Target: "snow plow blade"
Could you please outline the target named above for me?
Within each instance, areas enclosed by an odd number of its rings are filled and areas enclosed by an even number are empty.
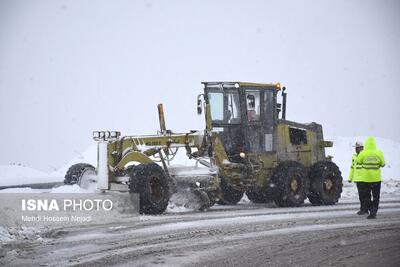
[[[172,167],[168,169],[172,180],[172,194],[170,200],[173,203],[178,206],[196,210],[206,210],[215,204],[218,199],[218,182],[217,174],[208,168],[184,167]]]

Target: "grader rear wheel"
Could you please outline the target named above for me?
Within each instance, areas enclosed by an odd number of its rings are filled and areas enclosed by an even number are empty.
[[[169,190],[168,181],[166,175],[164,171],[160,166],[155,163],[150,163],[148,164],[140,164],[136,166],[132,167],[127,170],[130,177],[129,188],[131,193],[138,193],[140,202],[140,214],[159,214],[163,213],[166,209],[168,205],[169,199]]]
[[[342,189],[342,179],[341,173],[338,167],[335,163],[328,161],[320,161],[313,165],[310,171],[311,187],[308,196],[309,201],[314,205],[333,205],[338,202],[341,195]]]

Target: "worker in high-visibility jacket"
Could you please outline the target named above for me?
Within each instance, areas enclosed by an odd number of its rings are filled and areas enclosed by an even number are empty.
[[[362,187],[361,182],[362,184],[362,179],[361,175],[362,165],[358,164],[357,161],[357,157],[359,154],[363,149],[363,144],[360,140],[355,143],[355,154],[353,154],[352,158],[352,162],[348,179],[349,183],[354,182],[356,183],[359,196],[360,204],[360,210],[356,213],[359,215],[363,215],[368,214],[368,208],[362,200],[362,193],[361,191]]]
[[[378,212],[381,183],[381,172],[380,168],[385,166],[385,162],[384,157],[382,151],[378,150],[376,147],[375,139],[372,137],[368,137],[364,144],[364,149],[357,157],[357,164],[360,164],[362,167],[360,175],[361,177],[360,188],[361,186],[361,202],[367,207],[369,212],[368,219],[372,219],[376,218],[377,210]],[[372,194],[372,201],[371,198],[371,192]]]

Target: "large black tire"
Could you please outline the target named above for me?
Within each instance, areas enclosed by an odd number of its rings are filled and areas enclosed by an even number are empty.
[[[69,185],[78,184],[81,177],[83,173],[89,169],[94,171],[95,170],[94,166],[91,165],[86,163],[79,163],[71,166],[68,170],[65,176],[64,183],[64,184]]]
[[[314,164],[311,169],[309,174],[311,182],[310,192],[308,194],[308,198],[310,202],[314,205],[333,205],[338,202],[342,192],[343,180],[341,173],[337,165],[330,161],[321,161]]]
[[[166,209],[168,205],[169,199],[169,189],[168,180],[166,175],[164,171],[160,166],[155,163],[151,163],[147,164],[140,164],[131,168],[127,170],[130,177],[129,188],[131,193],[138,193],[140,202],[140,214],[159,214],[163,213]]]
[[[300,163],[292,161],[286,161],[278,165],[274,170],[271,179],[272,184],[275,185],[274,201],[278,206],[283,207],[297,207],[302,205],[307,196],[307,193],[309,189],[309,181],[306,170]]]
[[[221,178],[221,182],[220,186],[222,195],[222,198],[218,200],[218,204],[223,205],[236,205],[242,198],[244,193],[241,191],[237,190],[233,188],[228,184],[224,178]]]

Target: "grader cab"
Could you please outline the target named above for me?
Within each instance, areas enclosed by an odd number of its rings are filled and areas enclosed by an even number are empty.
[[[339,200],[342,189],[342,178],[339,169],[325,154],[325,147],[331,147],[333,142],[323,141],[322,126],[316,123],[302,124],[286,120],[286,102],[287,96],[285,87],[281,88],[280,84],[266,84],[231,82],[211,82],[203,84],[205,91],[203,97],[206,103],[210,108],[211,126],[212,132],[216,133],[224,149],[215,150],[215,156],[219,163],[222,196],[219,204],[235,204],[240,200],[244,191],[252,202],[267,202],[273,200],[280,206],[300,206],[307,196],[312,204],[334,204]],[[282,93],[282,105],[277,100],[279,91]],[[199,113],[201,110],[201,97],[199,97]],[[229,162],[233,164],[223,164]]]
[[[199,114],[205,113],[206,130],[183,133],[174,133],[166,128],[162,105],[158,106],[160,125],[160,130],[157,135],[143,136],[120,136],[120,132],[94,132],[94,138],[98,143],[98,168],[82,163],[71,166],[65,177],[65,184],[79,183],[82,187],[95,184],[99,191],[109,190],[126,191],[139,194],[141,214],[158,214],[164,212],[170,198],[180,194],[192,194],[196,198],[183,198],[189,201],[199,201],[199,209],[205,209],[217,202],[222,205],[235,204],[246,194],[251,201],[258,203],[273,201],[279,206],[301,206],[306,198],[314,205],[333,205],[339,200],[342,189],[342,178],[338,167],[325,154],[325,147],[332,146],[332,142],[324,141],[321,125],[316,123],[302,124],[286,120],[286,91],[278,84],[267,84],[232,82],[203,82],[204,93],[197,97],[197,110]],[[186,156],[204,167],[176,168],[173,164],[178,149],[185,149]],[[277,102],[279,91],[282,95],[282,105]]]

